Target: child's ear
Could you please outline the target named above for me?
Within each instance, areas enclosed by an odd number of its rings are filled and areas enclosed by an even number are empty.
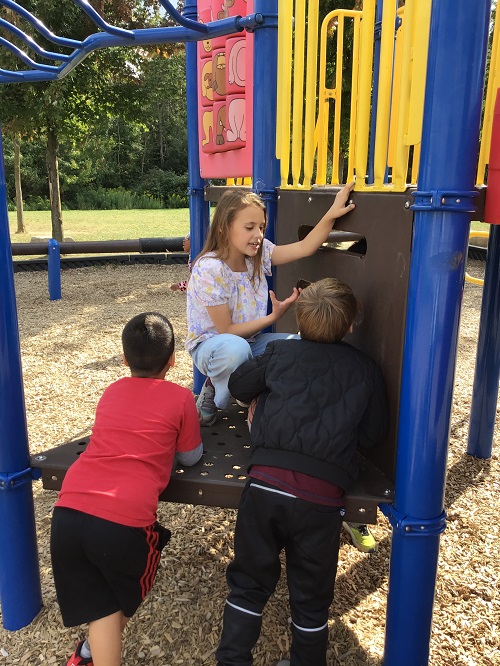
[[[175,352],[173,352],[167,363],[167,367],[169,368],[174,367],[175,363]]]
[[[123,359],[123,363],[124,361],[125,366],[129,367],[129,363],[128,363],[126,358],[124,354],[122,357]]]

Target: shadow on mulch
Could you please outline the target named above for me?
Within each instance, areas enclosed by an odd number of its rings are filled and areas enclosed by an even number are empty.
[[[360,605],[363,600],[373,593],[387,581],[391,544],[391,537],[389,536],[378,542],[377,551],[354,564],[344,573],[337,576],[336,583],[335,608],[341,616]],[[470,487],[481,485],[486,481],[489,474],[491,465],[489,460],[479,459],[465,454],[448,470],[446,485],[446,498],[445,505],[448,510]],[[449,520],[454,520],[451,514]],[[357,582],[353,585],[353,581]]]

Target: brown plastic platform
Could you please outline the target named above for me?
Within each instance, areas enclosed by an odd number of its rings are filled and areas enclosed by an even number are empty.
[[[228,411],[221,411],[218,422],[212,427],[202,429],[204,454],[200,462],[191,467],[179,466],[173,470],[170,483],[160,497],[160,501],[165,501],[223,507],[236,508],[247,477],[247,468],[250,458],[250,441],[245,419],[245,410],[233,403]],[[393,498],[393,484],[369,462],[360,457],[360,475],[357,483],[346,497],[346,520],[371,524],[376,523],[378,503],[391,502]],[[31,457],[32,468],[41,469],[43,488],[51,490],[59,490],[68,468],[85,449],[89,438],[85,436]]]

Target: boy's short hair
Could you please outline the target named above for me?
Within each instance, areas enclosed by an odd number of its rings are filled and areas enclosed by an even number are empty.
[[[326,278],[311,284],[304,289],[296,303],[296,316],[300,334],[303,339],[324,343],[334,343],[340,341],[347,333],[354,322],[358,311],[358,304],[350,286],[335,278]]]
[[[173,328],[169,320],[163,315],[157,312],[147,312],[134,316],[125,326],[122,333],[122,342],[124,355],[132,373],[137,376],[146,377],[153,376],[159,373],[167,364],[174,351],[175,343]]]

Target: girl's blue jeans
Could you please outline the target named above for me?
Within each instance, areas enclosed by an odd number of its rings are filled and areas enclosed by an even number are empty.
[[[254,336],[253,341],[249,342],[243,338],[232,334],[218,334],[198,344],[191,353],[194,364],[202,373],[210,378],[215,389],[215,403],[218,408],[223,409],[227,408],[231,397],[228,388],[228,381],[232,372],[244,362],[263,353],[269,341],[280,339],[298,339],[299,335],[284,333],[261,333]]]

